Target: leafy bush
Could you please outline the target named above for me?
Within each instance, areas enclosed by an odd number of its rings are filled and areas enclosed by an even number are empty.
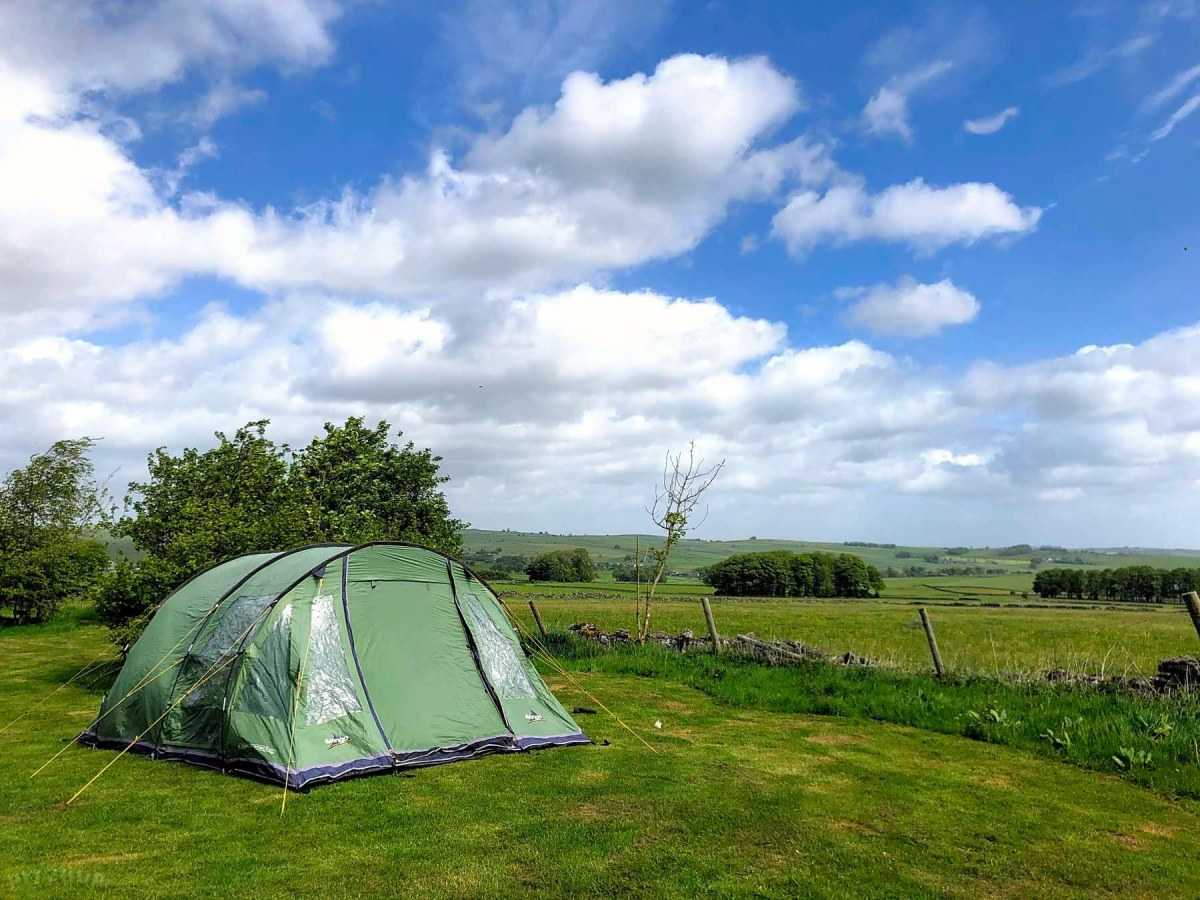
[[[526,567],[526,573],[531,581],[588,582],[596,579],[596,568],[587,550],[582,547],[571,550],[548,551],[534,558]]]
[[[119,560],[102,579],[96,602],[96,610],[101,621],[114,631],[111,639],[119,646],[124,647],[137,637],[157,606],[187,575],[182,576],[177,568],[154,557],[148,557],[137,563],[124,559]]]
[[[495,581],[510,580],[515,574],[513,570],[501,567],[494,564],[485,562],[470,564],[471,571],[483,579],[490,581]]]
[[[57,613],[66,599],[73,597],[87,598],[95,590],[99,577],[109,563],[103,544],[92,540],[66,539],[24,552],[9,555],[0,567],[0,605],[8,608],[15,624],[38,623],[48,621]]]

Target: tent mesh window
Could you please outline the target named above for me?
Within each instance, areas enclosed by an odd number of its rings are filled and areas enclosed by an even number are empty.
[[[286,672],[290,670],[293,657],[291,644],[292,638],[291,630],[294,606],[289,602],[283,606],[271,625],[257,650],[251,650],[256,656],[255,662],[247,667],[245,685],[236,706],[239,711],[271,718],[288,719],[290,703],[290,682],[275,676],[278,671]]]
[[[494,689],[502,699],[535,698],[535,692],[511,642],[502,634],[483,608],[476,594],[465,594],[465,612],[471,624],[481,662]]]
[[[307,657],[307,668],[304,695],[305,723],[310,726],[323,724],[361,710],[342,648],[340,630],[331,595],[323,594],[313,600]]]
[[[193,685],[205,678],[204,682],[190,691],[182,703],[186,707],[217,707],[222,706],[225,682],[219,667],[226,666],[251,626],[274,599],[273,595],[254,596],[241,595],[227,602],[227,609],[221,610],[210,636],[193,655],[190,674],[194,674]]]

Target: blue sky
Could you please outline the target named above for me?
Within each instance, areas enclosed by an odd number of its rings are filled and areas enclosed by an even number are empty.
[[[616,284],[690,297],[713,295],[740,311],[777,318],[821,342],[848,336],[832,291],[851,280],[872,284],[906,273],[928,281],[950,276],[968,288],[975,283],[985,311],[968,332],[902,348],[908,353],[960,366],[980,355],[1015,363],[1093,343],[1137,340],[1193,320],[1196,265],[1182,250],[1196,229],[1196,194],[1187,190],[1200,139],[1193,128],[1151,145],[1148,137],[1174,110],[1141,111],[1140,105],[1195,58],[1197,31],[1165,19],[1158,28],[1132,3],[1091,10],[977,9],[969,13],[923,4],[891,4],[847,14],[843,4],[816,4],[800,13],[788,3],[668,7],[588,54],[601,78],[623,78],[681,52],[734,57],[763,55],[802,84],[810,109],[780,129],[784,137],[815,130],[838,141],[838,161],[880,186],[921,176],[929,181],[993,181],[1024,203],[1050,208],[1034,239],[952,249],[914,259],[908,248],[874,244],[828,249],[798,263],[766,238],[773,209],[758,205],[736,210],[693,251],[664,262],[612,273]],[[255,70],[243,82],[271,98],[216,124],[211,134],[228,151],[196,168],[189,186],[284,209],[335,195],[348,185],[367,190],[382,176],[422,169],[433,137],[495,126],[475,115],[460,83],[487,60],[451,62],[455,21],[383,6],[353,10],[334,30],[339,46],[336,61],[302,75]],[[957,68],[911,100],[912,141],[859,134],[858,113],[888,75],[944,51]],[[557,99],[564,70],[549,74],[497,73],[487,99],[510,113]],[[1059,84],[1067,69],[1144,34],[1155,34],[1155,43],[1143,51],[1102,64],[1089,76]],[[168,165],[194,136],[166,130],[144,156],[146,165]],[[1021,112],[995,135],[965,133],[962,122],[1014,106]],[[870,54],[886,41],[911,42],[896,65],[870,63]],[[762,250],[744,255],[739,247],[746,234],[758,237]],[[1122,147],[1142,161],[1106,158]],[[1130,297],[1144,290],[1155,296],[1151,304]]]
[[[1200,152],[1200,5],[1185,0],[1034,5],[884,4],[459,3],[434,13],[395,3],[248,2],[9,7],[0,13],[0,82],[18,102],[0,121],[0,186],[11,200],[0,220],[6,433],[0,453],[10,466],[58,436],[97,434],[119,490],[153,446],[205,445],[213,431],[268,415],[282,440],[305,441],[327,418],[384,417],[445,456],[455,510],[480,526],[620,531],[643,527],[641,507],[662,453],[691,439],[729,464],[704,533],[964,543],[1196,544],[1185,518],[1200,485],[1200,387],[1182,362],[1199,351],[1196,160]]]

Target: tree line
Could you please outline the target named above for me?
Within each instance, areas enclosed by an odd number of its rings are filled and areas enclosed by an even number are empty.
[[[614,581],[631,583],[640,580],[645,581],[653,570],[654,561],[649,552],[643,552],[640,567],[636,564],[634,553],[617,560],[597,560],[584,548],[547,551],[530,558],[522,555],[504,553],[502,547],[477,549],[465,551],[464,560],[478,576],[491,581],[511,580],[523,573],[534,581],[589,582],[597,579],[601,571],[610,571]],[[665,575],[659,580],[667,582],[669,576]],[[613,549],[622,549],[619,544]]]
[[[1045,569],[1034,577],[1033,591],[1045,598],[1060,598],[1133,602],[1177,602],[1184,593],[1200,589],[1200,568],[1155,569],[1144,564],[1099,570],[1062,568]]]
[[[845,553],[768,551],[756,553],[738,554],[700,570],[702,580],[713,587],[717,594],[729,596],[797,597],[866,597],[878,594],[885,586],[877,568],[857,556]]]

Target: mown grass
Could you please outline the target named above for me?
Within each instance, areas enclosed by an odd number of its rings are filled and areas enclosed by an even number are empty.
[[[944,662],[953,672],[1032,675],[1054,668],[1099,674],[1152,675],[1162,658],[1200,652],[1200,645],[1186,613],[1178,607],[1156,607],[1130,610],[1011,608],[929,605]],[[849,651],[874,658],[888,665],[914,671],[927,671],[931,661],[915,605],[872,601],[742,600],[716,598],[711,601],[719,631],[724,635],[752,632],[769,639],[795,639],[837,654]],[[535,598],[546,627],[564,632],[574,622],[592,622],[607,630],[633,627],[633,598]],[[673,633],[689,629],[699,636],[707,633],[699,599],[671,597],[655,601],[653,627]],[[532,630],[533,620],[524,597],[508,597],[505,603]]]
[[[570,680],[548,673],[548,682],[569,709],[597,695],[655,748],[653,753],[606,715],[579,715],[594,745],[474,761],[329,786],[292,798],[280,817],[280,789],[179,764],[124,756],[70,808],[63,801],[115,756],[111,751],[71,750],[35,780],[27,777],[95,714],[103,683],[72,684],[0,736],[0,815],[7,843],[0,861],[0,897],[306,897],[357,896],[506,897],[514,896],[1113,897],[1193,897],[1200,893],[1200,805],[1029,753],[928,731],[855,719],[769,711],[747,693],[736,704],[684,685],[680,673],[610,673],[599,660],[573,660]],[[27,709],[106,648],[102,629],[79,618],[52,627],[0,629],[0,726]]]
[[[550,651],[574,669],[673,680],[699,690],[731,706],[781,712],[840,716],[889,722],[1011,746],[1100,771],[1110,772],[1162,791],[1200,799],[1200,692],[1184,692],[1163,696],[1147,696],[1080,685],[1062,685],[1036,681],[1013,681],[977,676],[939,678],[896,671],[831,665],[821,662],[771,668],[730,656],[718,658],[708,653],[681,654],[652,644],[611,649],[567,635],[551,634]]]

